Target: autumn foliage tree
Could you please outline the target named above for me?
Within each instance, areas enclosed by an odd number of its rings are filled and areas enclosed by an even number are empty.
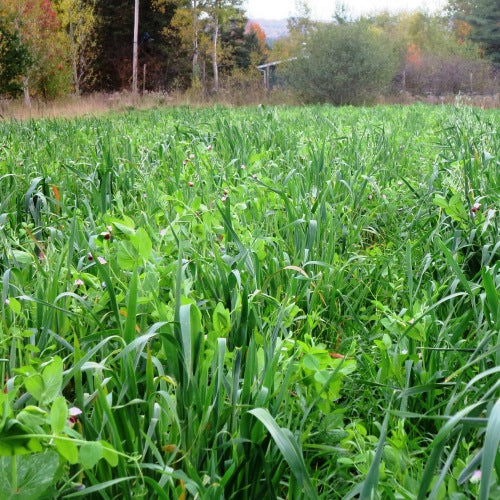
[[[46,99],[54,97],[68,90],[71,77],[67,46],[64,35],[61,30],[61,24],[52,0],[26,0],[22,2],[15,0],[2,0],[0,7],[0,15],[9,16],[13,21],[13,25],[21,41],[28,49],[33,62],[25,72],[23,76],[23,85],[27,104],[29,104],[29,95],[30,91]]]
[[[257,23],[251,20],[246,27],[245,33],[248,35],[254,34],[257,45],[258,50],[258,54],[261,58],[266,57],[269,51],[267,46],[266,35],[261,26]]]
[[[95,46],[96,42],[93,34],[97,21],[95,13],[95,0],[59,0],[56,4],[63,33],[66,35],[66,45],[69,50],[74,90],[77,95],[81,94],[82,87],[91,84],[93,76],[92,64],[95,59]]]
[[[171,23],[164,31],[164,36],[168,38],[177,37],[180,42],[180,49],[185,63],[179,62],[183,66],[185,71],[187,61],[191,60],[192,64],[190,83],[193,89],[204,93],[217,92],[219,88],[219,77],[225,77],[236,71],[247,71],[252,65],[260,63],[266,57],[258,47],[262,47],[254,31],[246,29],[248,21],[243,11],[237,7],[241,2],[233,0],[228,0],[217,2],[212,1],[198,2],[196,13],[193,12],[194,4],[189,2],[183,6],[178,6]],[[261,31],[261,37],[265,34]]]
[[[471,92],[488,93],[494,88],[494,83],[490,77],[490,68],[487,62],[481,60],[479,47],[467,37],[471,27],[465,22],[451,24],[448,17],[440,15],[431,15],[420,12],[400,14],[395,16],[385,13],[364,19],[363,22],[384,33],[394,46],[399,57],[399,67],[393,79],[393,91],[404,91],[418,95],[427,94],[440,95],[461,92]]]

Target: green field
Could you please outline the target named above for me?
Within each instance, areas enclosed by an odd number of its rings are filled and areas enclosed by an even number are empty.
[[[99,118],[0,123],[0,498],[199,498],[203,499],[314,498],[486,499],[500,496],[500,260],[499,218],[500,184],[500,114],[496,110],[417,106],[405,107],[349,108],[317,107],[294,108],[202,109],[177,108],[109,115]]]

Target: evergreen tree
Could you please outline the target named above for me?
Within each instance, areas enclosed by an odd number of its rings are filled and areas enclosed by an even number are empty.
[[[128,84],[132,73],[133,14],[134,10],[133,0],[98,0],[95,7],[96,23],[94,36],[96,41],[96,57],[94,67],[94,71],[96,75],[96,88],[103,90],[116,90],[131,86]]]
[[[132,50],[133,34],[134,0],[96,0],[95,7],[96,24],[94,34],[96,46],[96,54],[94,66],[95,80],[93,89],[118,90],[130,88],[132,73]],[[139,87],[142,87],[143,68],[146,63],[146,88],[165,88],[177,77],[176,62],[179,42],[175,30],[171,30],[171,22],[177,8],[177,2],[165,0],[141,0],[139,18]]]
[[[22,42],[17,32],[9,29],[4,21],[0,20],[0,95],[8,95],[14,97],[23,92],[23,87],[21,77],[28,69],[31,63],[31,57],[28,49]]]
[[[448,6],[449,11],[459,20],[464,21],[470,25],[470,29],[469,38],[475,42],[479,43],[484,51],[485,56],[489,58],[495,65],[500,66],[500,2],[497,0],[450,0]]]
[[[500,65],[500,3],[496,0],[480,0],[475,5],[470,15],[466,19],[472,27],[471,36],[470,36],[473,41],[480,43],[484,50],[485,55],[492,60],[493,64]]]
[[[225,73],[229,73],[235,68],[242,69],[246,69],[250,68],[252,61],[252,51],[258,49],[259,43],[255,31],[247,32],[246,28],[248,20],[243,11],[238,8],[234,13],[226,22],[221,31],[221,38],[223,50],[223,54],[221,64],[221,68]]]

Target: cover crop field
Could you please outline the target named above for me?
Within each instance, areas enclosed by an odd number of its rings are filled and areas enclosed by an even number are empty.
[[[204,499],[313,498],[486,499],[500,496],[500,304],[499,219],[500,179],[498,110],[416,106],[409,107],[337,108],[160,109],[93,118],[0,123],[0,498],[200,498]]]

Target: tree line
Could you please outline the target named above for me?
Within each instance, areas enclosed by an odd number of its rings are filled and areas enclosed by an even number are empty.
[[[444,13],[433,15],[421,13],[390,15],[386,13],[351,20],[345,10],[339,9],[330,23],[313,22],[306,1],[299,2],[297,14],[288,20],[289,33],[269,48],[261,27],[248,20],[242,7],[242,0],[20,0],[2,0],[0,7],[0,96],[16,96],[23,93],[28,105],[32,95],[46,99],[65,94],[130,89],[132,78],[132,41],[135,1],[139,1],[139,27],[138,46],[139,88],[146,90],[169,90],[190,88],[207,93],[218,93],[220,82],[234,76],[260,78],[256,66],[266,61],[294,59],[281,67],[277,77],[282,83],[286,82],[306,100],[342,103],[364,101],[377,93],[388,91],[427,93],[470,91],[491,91],[500,65],[500,4],[495,0],[450,0]]]
[[[338,104],[352,104],[368,102],[383,94],[438,95],[463,93],[494,94],[499,93],[500,45],[500,4],[495,0],[451,0],[444,13],[431,15],[423,12],[404,13],[396,15],[384,13],[351,20],[345,8],[338,9],[331,23],[313,22],[306,2],[302,2],[298,14],[289,20],[289,35],[281,39],[273,46],[272,57],[277,60],[292,60],[276,69],[276,77],[287,83],[305,102],[328,102]]]
[[[47,99],[70,92],[114,91],[130,88],[132,72],[132,29],[134,21],[134,0],[25,0],[2,0],[0,7],[0,94],[16,95],[24,92],[27,99],[33,94]],[[191,85],[209,85],[217,92],[219,74],[228,74],[236,70],[245,70],[265,60],[265,46],[262,42],[263,32],[249,22],[241,6],[242,0],[139,0],[139,49],[140,87],[149,90],[185,88]]]

